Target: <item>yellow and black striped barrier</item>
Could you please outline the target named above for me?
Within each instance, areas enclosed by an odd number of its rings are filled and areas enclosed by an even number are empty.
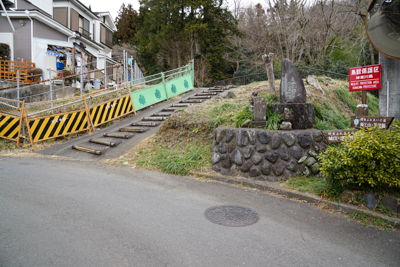
[[[21,118],[2,114],[0,114],[0,137],[14,141],[18,141],[21,127]]]
[[[90,116],[93,126],[97,126],[127,114],[133,112],[134,112],[134,108],[130,94],[126,96],[122,97],[90,108]]]
[[[81,110],[73,112],[40,118],[28,119],[28,128],[30,136],[32,143],[33,143],[45,140],[86,130],[90,130],[90,126],[88,122],[87,110]]]

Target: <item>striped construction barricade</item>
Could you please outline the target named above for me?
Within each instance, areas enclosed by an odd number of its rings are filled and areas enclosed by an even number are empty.
[[[27,119],[28,123],[28,129],[30,136],[31,143],[42,141],[58,137],[83,131],[88,130],[90,131],[90,125],[88,121],[87,110],[80,110],[76,111],[60,114],[50,116]]]
[[[132,101],[131,95],[127,95],[95,106],[94,106],[89,109],[90,116],[91,122],[93,126],[97,126],[115,119],[130,113],[135,112],[134,107]]]
[[[2,98],[0,98],[0,137],[6,139],[17,142],[17,147],[19,144],[21,134],[22,122],[24,111],[24,107],[25,101],[19,101]]]

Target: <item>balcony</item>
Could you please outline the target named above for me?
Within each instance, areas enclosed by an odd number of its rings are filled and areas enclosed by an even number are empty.
[[[79,27],[79,33],[80,33],[84,36],[90,39],[92,39],[92,34],[88,31],[81,27]]]

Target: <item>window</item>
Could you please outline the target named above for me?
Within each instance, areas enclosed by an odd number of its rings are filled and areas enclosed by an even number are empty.
[[[88,38],[91,39],[90,26],[89,20],[79,15],[79,13],[75,11],[75,10],[71,8],[71,20],[70,22],[71,26],[71,30],[76,31],[77,31]]]
[[[53,10],[53,19],[58,22],[65,26],[66,27],[68,27],[68,14],[67,7],[54,7]]]
[[[107,28],[103,25],[101,25],[100,41],[104,44],[111,48],[112,46],[112,31]]]
[[[91,38],[90,27],[89,21],[81,16],[79,18],[79,32],[85,36],[89,38]]]

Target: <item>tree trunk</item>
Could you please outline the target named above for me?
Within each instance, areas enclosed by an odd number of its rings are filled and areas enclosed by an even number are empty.
[[[369,43],[369,48],[371,63],[371,65],[375,65],[374,52],[373,47],[371,43]]]
[[[274,94],[276,93],[275,88],[275,82],[273,68],[273,55],[274,55],[271,51],[268,55],[264,54],[262,57],[266,65],[267,77],[268,77],[269,91]]]

